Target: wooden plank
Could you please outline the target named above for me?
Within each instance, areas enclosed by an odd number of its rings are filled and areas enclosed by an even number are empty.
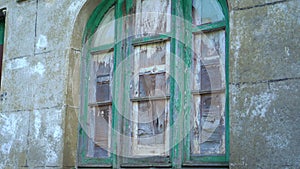
[[[96,89],[96,100],[97,102],[101,102],[110,100],[110,92],[111,92],[110,88],[110,84],[109,82],[105,83],[99,83],[98,81]]]
[[[140,68],[138,73],[141,75],[148,74],[155,74],[167,72],[166,71],[167,68],[166,65],[153,65],[155,66],[151,66],[144,68]]]
[[[90,157],[95,158],[93,157],[102,158],[106,158],[110,156],[110,152],[106,151],[110,149],[110,140],[111,130],[110,132],[111,124],[111,106],[102,106],[96,107],[92,106],[94,107],[89,107],[89,115],[88,117],[89,121],[88,126],[91,126],[87,129],[88,135],[88,146],[87,157]]]
[[[168,134],[170,133],[165,131],[169,124],[168,120],[169,116],[166,112],[169,103],[164,100],[157,100],[153,101],[135,102],[133,103],[134,115],[133,113],[134,118],[133,120],[134,126],[133,130],[134,136],[132,142],[133,143],[132,150],[132,155],[137,156],[141,156],[145,155],[149,156],[158,155],[166,155],[168,152],[168,145],[169,139]]]
[[[87,138],[88,141],[87,146],[87,152],[86,156],[89,157],[94,157],[95,151],[95,140],[94,142],[95,136],[95,114],[96,108],[94,107],[88,107],[87,118],[88,119],[87,124],[87,128],[85,129],[88,137]]]
[[[139,97],[139,77],[138,75],[140,70],[138,69],[140,68],[139,63],[140,63],[141,47],[139,46],[134,49],[134,71],[133,84],[134,82],[133,86],[134,90],[133,97]]]
[[[140,59],[139,66],[140,68],[144,68],[157,65],[162,65],[166,63],[165,56],[166,58],[166,43],[162,42],[163,43],[157,43],[153,44],[145,45],[140,46]]]
[[[135,102],[150,101],[161,100],[165,100],[170,98],[170,95],[167,95],[163,96],[154,96],[140,97],[135,97],[130,99],[130,101]]]
[[[136,33],[137,37],[141,37],[156,34],[165,34],[165,33],[170,31],[171,15],[171,1],[169,0],[136,0],[136,22],[135,20],[136,26]]]
[[[203,34],[201,38],[202,43],[201,44],[200,49],[201,47],[202,56],[201,60],[202,59],[205,65],[205,63],[204,61],[214,60],[218,59],[220,62],[224,64],[225,54],[225,34],[224,30],[219,30],[221,31],[212,32]],[[197,35],[194,37],[197,38]]]
[[[193,90],[190,92],[194,95],[198,95],[211,94],[224,93],[226,91],[225,88],[220,88],[222,89],[218,89],[210,90],[211,89],[207,90]]]
[[[192,128],[191,141],[191,153],[195,155],[195,154],[202,155],[225,155],[225,93],[220,93],[222,94],[208,94],[204,95],[194,96],[194,113],[192,118],[194,123]]]
[[[165,116],[165,105],[166,105],[164,100],[160,100],[162,101],[153,101],[139,102],[139,107],[138,122],[139,122],[138,126],[138,130],[139,144],[145,145],[150,144],[163,144],[164,142],[164,138],[161,134],[165,131],[167,122],[166,120],[167,120]]]
[[[170,40],[170,35],[166,34],[168,35],[156,35],[144,37],[138,38],[133,39],[132,44],[132,45],[137,46],[145,45],[150,44],[162,42]]]
[[[105,143],[100,143],[100,145],[98,146],[104,145],[102,146],[107,148],[108,132],[107,128],[108,130],[109,119],[111,113],[110,112],[110,107],[108,106],[101,106],[96,108],[95,117],[95,128],[96,130],[95,135],[95,139],[96,143],[105,141],[103,142]]]
[[[113,62],[113,51],[105,53],[99,54],[97,54],[93,55],[93,64],[94,70],[97,76],[103,76],[110,75],[112,74]]]
[[[154,155],[161,156],[165,156],[169,153],[165,151],[165,145],[163,144],[157,144],[153,145],[136,145],[134,148],[133,154],[136,156],[142,157],[145,156],[143,157],[156,156]]]
[[[111,100],[106,100],[108,101],[97,102],[93,103],[89,103],[88,106],[92,107],[101,106],[105,106],[112,105],[112,104]]]
[[[159,73],[159,74],[141,75],[139,77],[139,97],[154,96],[161,96],[165,95],[166,85],[165,73]]]
[[[201,116],[200,108],[201,102],[201,97],[199,96],[194,96],[193,101],[194,99],[193,107],[193,111],[191,114],[192,127],[191,132],[191,154],[200,154],[200,144],[201,124],[200,125],[201,119],[200,120]]]
[[[225,40],[225,36],[224,31],[218,31],[213,33],[201,34],[195,34],[193,40],[194,38],[194,43],[193,47],[194,51],[193,68],[193,85],[194,90],[200,89],[203,90],[213,90],[223,88],[225,88],[225,46],[224,42]]]
[[[213,90],[223,88],[225,87],[224,84],[223,82],[222,84],[222,80],[223,78],[224,80],[224,76],[226,75],[222,74],[221,69],[220,66],[212,65],[208,66],[202,66],[201,71],[201,90]],[[223,77],[222,79],[222,75],[223,75]]]

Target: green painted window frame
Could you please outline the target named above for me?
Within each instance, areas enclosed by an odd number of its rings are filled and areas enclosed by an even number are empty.
[[[2,48],[0,52],[1,52],[0,55],[1,56],[0,59],[0,89],[2,85],[2,68],[4,53],[4,46],[5,30],[5,12],[3,12],[7,9],[1,9],[0,12],[1,12],[0,17],[0,44],[2,47],[0,48]]]
[[[3,45],[4,44],[4,40],[5,26],[5,20],[4,16],[2,17],[0,17],[0,45]]]
[[[79,124],[79,144],[78,151],[81,153],[78,153],[78,160],[79,166],[86,167],[91,167],[98,166],[106,168],[111,168],[114,159],[115,159],[113,151],[110,153],[109,157],[105,158],[92,158],[86,157],[86,145],[89,138],[87,134],[84,129],[87,126],[81,126],[85,124]],[[88,21],[85,29],[82,43],[85,47],[85,45],[90,46],[91,42],[89,38],[94,34],[101,21],[110,8],[115,5],[118,6],[116,0],[107,0],[100,3],[95,9]],[[87,65],[87,64],[91,58],[91,53],[98,51],[103,51],[110,50],[118,45],[112,44],[107,45],[103,45],[95,48],[88,48],[86,52],[87,53],[86,58],[81,60],[81,73],[81,77],[86,77],[82,81],[83,85],[81,87],[81,91],[88,94],[88,83],[89,79],[82,71],[83,67],[82,65]],[[83,94],[81,99],[81,103],[83,114],[81,113],[79,118],[84,121],[87,121],[88,103],[88,96],[87,94]],[[115,128],[114,120],[112,120],[112,128]],[[87,71],[86,73],[89,74],[89,67],[86,67]],[[113,107],[112,113],[112,117],[114,116],[113,112],[115,112]],[[116,62],[114,58],[114,67]],[[115,14],[116,16],[116,11]]]
[[[93,35],[105,14],[115,4],[115,17],[117,21],[115,26],[115,44],[110,44],[88,49],[87,53],[103,50],[108,50],[114,48],[114,65],[113,72],[116,73],[116,68],[131,51],[128,46],[126,50],[122,50],[122,45],[128,43],[135,45],[145,44],[168,39],[171,45],[170,53],[176,53],[180,52],[180,55],[189,68],[191,65],[191,49],[186,48],[191,42],[193,32],[200,30],[206,32],[219,29],[225,30],[225,81],[226,79],[225,90],[225,139],[226,143],[224,156],[202,156],[195,158],[190,156],[190,150],[189,135],[181,142],[179,141],[182,129],[178,128],[172,128],[170,134],[170,145],[173,142],[180,142],[171,149],[169,157],[166,157],[163,163],[151,163],[154,158],[132,159],[127,159],[128,163],[120,164],[123,158],[116,155],[118,147],[116,139],[112,139],[111,148],[112,154],[107,158],[89,158],[85,157],[85,143],[88,138],[81,125],[79,125],[79,137],[78,158],[79,166],[86,167],[105,167],[109,168],[126,167],[132,167],[136,166],[141,167],[171,167],[178,168],[182,167],[213,166],[215,165],[228,167],[229,157],[229,82],[229,23],[228,6],[226,0],[218,0],[222,8],[225,19],[217,22],[205,24],[197,27],[198,28],[190,27],[185,28],[184,44],[174,38],[178,30],[171,29],[171,32],[164,35],[143,38],[131,39],[124,41],[116,41],[125,34],[122,30],[123,26],[122,20],[117,19],[131,13],[133,3],[132,0],[103,0],[96,8],[87,22],[82,41],[83,44],[90,43],[88,39]],[[183,102],[174,97],[176,92],[175,85],[175,80],[171,78],[170,83],[170,126],[174,123],[173,118],[174,114],[181,118],[184,130],[189,123],[189,114],[191,109],[191,105],[187,105],[187,114],[180,111],[181,107],[185,103],[191,99],[191,95],[187,94],[184,98]],[[192,22],[191,10],[192,0],[171,0],[171,10],[172,16],[182,17],[189,22]],[[113,78],[114,82],[113,84],[112,95],[116,98],[117,94],[121,91],[120,86],[124,84],[129,75],[125,75],[122,83],[122,75],[114,74]],[[112,129],[118,130],[121,127],[119,121],[123,119],[117,116],[119,115],[113,102],[112,107]],[[171,57],[170,60],[171,68],[170,72],[173,77],[177,76],[175,72],[185,72],[175,69],[175,59]],[[84,93],[88,93],[88,78],[84,78],[81,89]],[[183,74],[185,80],[184,87],[184,91],[190,91],[188,83],[189,77],[188,73]],[[87,94],[85,94],[83,111],[87,113]],[[172,28],[176,27],[176,19],[172,18],[171,25]],[[82,64],[84,62],[88,63],[90,55],[87,55],[86,59],[82,59]],[[87,120],[86,113],[83,113],[82,119]],[[115,138],[117,134],[112,132],[111,138]],[[86,77],[85,73],[80,76]]]
[[[226,0],[218,0],[219,4],[221,5],[222,11],[224,15],[224,20],[205,24],[199,26],[186,28],[185,44],[189,46],[185,53],[184,58],[187,66],[190,67],[192,62],[191,57],[191,48],[193,33],[202,32],[212,32],[218,30],[225,30],[225,90],[225,155],[211,156],[191,156],[190,149],[190,135],[188,134],[184,141],[183,146],[186,153],[183,153],[182,166],[188,167],[203,166],[217,165],[221,167],[228,167],[230,146],[229,143],[229,82],[229,24],[229,20],[228,5]],[[190,24],[187,25],[192,25],[192,11],[191,13],[192,0],[184,0],[177,4],[184,12],[184,17]],[[184,128],[189,130],[190,126],[190,114],[184,114]],[[185,98],[184,103],[192,102],[190,97],[192,97],[190,88],[185,88],[185,93],[189,93]],[[187,73],[185,76],[185,81],[188,82],[190,77]],[[190,113],[191,111],[191,105],[188,105],[186,111]],[[182,50],[187,46],[181,46]],[[190,85],[186,84],[184,86],[188,87]],[[176,17],[179,14],[175,12]]]

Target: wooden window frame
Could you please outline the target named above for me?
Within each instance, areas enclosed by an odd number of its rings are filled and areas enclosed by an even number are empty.
[[[6,9],[1,9],[0,12],[0,89],[2,85],[1,82],[2,84],[2,68],[4,53],[4,44],[5,28],[5,13]]]
[[[229,159],[229,85],[229,20],[227,2],[226,0],[218,0],[219,4],[221,5],[225,20],[206,24],[195,27],[186,27],[179,31],[187,32],[182,43],[174,38],[178,30],[171,29],[171,31],[163,35],[158,35],[139,38],[130,38],[125,41],[119,41],[114,44],[104,45],[88,49],[88,53],[111,50],[114,49],[114,68],[113,72],[115,73],[117,67],[131,50],[132,46],[136,46],[170,40],[170,53],[182,53],[181,57],[185,62],[187,67],[191,67],[191,49],[187,49],[187,46],[190,45],[193,34],[199,31],[208,32],[218,30],[225,30],[225,108],[225,156],[207,156],[191,157],[190,152],[190,144],[189,133],[182,142],[172,147],[168,157],[153,157],[136,159],[134,158],[124,158],[116,155],[119,148],[118,141],[112,138],[117,138],[116,132],[111,134],[111,155],[107,158],[87,158],[85,152],[85,143],[88,137],[80,123],[79,132],[78,162],[81,167],[92,167],[115,168],[120,166],[125,168],[140,167],[172,167],[176,168],[187,167],[201,167],[205,166],[218,167],[228,167]],[[96,31],[99,24],[107,11],[115,4],[115,18],[117,19],[115,32],[115,39],[119,39],[124,36],[123,27],[123,20],[118,20],[118,18],[130,14],[133,3],[132,0],[103,0],[96,8],[92,14],[86,26],[83,38],[83,45],[87,42],[89,37]],[[173,115],[181,117],[188,117],[187,113],[178,110],[178,106],[182,106],[182,104],[191,101],[192,93],[187,83],[191,77],[186,73],[184,73],[184,92],[191,93],[184,96],[183,102],[175,98],[176,88],[176,83],[174,79],[170,79],[170,96],[168,96],[169,102],[169,114],[170,126],[174,123]],[[171,4],[171,12],[172,16],[181,17],[191,23],[192,19],[191,10],[192,0],[184,0],[180,1],[174,0],[170,0]],[[120,130],[125,125],[129,125],[123,121],[122,117],[118,117],[116,106],[112,102],[112,130]],[[116,98],[120,91],[120,86],[125,84],[123,84],[121,75],[115,74],[113,77],[113,84],[112,95]],[[180,134],[182,130],[178,128],[172,128],[170,132],[170,144],[180,141]],[[175,69],[175,60],[172,56],[170,59],[170,72],[174,77],[178,76]],[[183,129],[189,128],[190,118],[184,118],[181,120]],[[82,92],[87,93],[88,89],[87,87],[88,80],[84,78],[82,88]],[[85,94],[83,99],[85,107],[81,108],[85,112],[86,108],[88,96]],[[176,19],[171,18],[171,27],[176,27]],[[185,112],[191,113],[191,105],[186,105]],[[83,113],[80,119],[87,120],[86,113]],[[212,93],[209,91],[199,91],[203,93]],[[137,102],[141,99],[134,98]],[[126,48],[122,50],[123,44]],[[84,64],[84,58],[81,64]],[[129,76],[125,74],[125,78]],[[82,77],[86,76],[84,73]],[[120,123],[121,120],[124,124]],[[120,100],[116,100],[118,103]],[[154,162],[158,160],[160,162]]]
[[[83,42],[86,54],[85,58],[81,58],[81,67],[82,77],[86,77],[82,80],[81,93],[81,113],[79,118],[85,122],[88,120],[87,112],[90,105],[88,102],[89,98],[88,94],[89,88],[89,79],[87,75],[89,74],[88,68],[89,70],[88,64],[93,54],[107,52],[112,51],[115,57],[116,51],[113,49],[117,46],[114,44],[106,44],[94,47],[90,47],[92,42],[90,38],[96,31],[98,26],[105,15],[111,8],[112,6],[116,5],[116,0],[110,0],[101,3],[97,6],[92,15],[88,21],[84,34]],[[85,123],[79,123],[79,138],[78,155],[78,162],[80,167],[96,167],[111,168],[113,163],[114,155],[113,153],[108,152],[109,154],[107,158],[98,158],[86,157],[87,153],[87,146],[89,137],[85,130],[87,127]],[[111,106],[112,111],[110,112],[112,118],[114,112],[111,98],[109,101],[96,102],[94,106]],[[113,119],[111,119],[111,127],[113,128],[115,127]],[[115,59],[113,59],[114,64],[115,66]],[[110,141],[112,138],[112,133],[111,135]],[[84,73],[83,69],[86,69]],[[113,89],[110,90],[114,91]]]
[[[188,134],[184,141],[183,145],[183,149],[186,150],[183,155],[182,167],[200,167],[204,166],[209,167],[211,166],[228,167],[229,159],[229,102],[229,82],[229,47],[229,22],[228,9],[226,0],[218,0],[223,12],[224,16],[224,20],[186,28],[186,36],[185,42],[191,49],[192,43],[193,35],[199,32],[206,33],[213,32],[219,30],[224,30],[225,32],[225,89],[216,90],[208,91],[197,91],[197,94],[209,94],[223,92],[221,91],[225,90],[225,155],[209,156],[191,156],[190,149],[190,134]],[[179,8],[184,10],[184,18],[191,24],[193,20],[191,9],[192,11],[192,0],[185,0],[177,4]],[[187,49],[184,56],[188,67],[191,67],[191,56],[193,55],[191,50]],[[190,90],[190,87],[185,89],[186,94],[187,92],[186,100],[191,100],[195,92]],[[187,115],[185,119],[184,125],[186,130],[190,129],[190,115]],[[191,112],[193,106],[188,105],[186,109],[187,112]],[[188,81],[190,77],[189,75],[185,75],[185,81]],[[181,15],[175,11],[175,15]],[[185,46],[181,46],[184,51]],[[189,86],[187,83],[185,86]],[[177,147],[174,148],[177,149]]]

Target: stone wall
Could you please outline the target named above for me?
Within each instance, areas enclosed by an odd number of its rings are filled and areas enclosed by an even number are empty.
[[[0,3],[0,8],[6,8],[6,23],[5,46],[1,94],[5,94],[1,102],[0,127],[0,168],[45,168],[62,168],[62,166],[75,166],[76,158],[77,128],[77,117],[76,113],[78,108],[79,87],[79,83],[75,83],[79,77],[79,65],[78,61],[80,56],[81,42],[82,33],[77,30],[83,30],[87,19],[79,21],[77,17],[84,5],[88,5],[85,0],[68,1],[50,0],[28,0],[17,2],[14,0],[2,0]],[[87,11],[87,7],[85,7],[85,15],[81,15],[81,19],[89,16],[93,8]],[[84,22],[79,25],[74,29],[75,25],[80,22]],[[96,0],[92,3],[98,3]],[[73,76],[76,78],[68,78]]]
[[[78,0],[74,1],[62,0],[24,0],[17,3],[16,0],[0,0],[0,8],[7,8],[6,23],[5,48],[1,91],[2,96],[0,104],[1,108],[0,119],[0,168],[60,168],[64,167],[69,168],[76,165],[77,125],[77,115],[79,108],[79,91],[81,43],[82,33],[87,20],[96,5],[101,0]],[[230,165],[232,169],[253,168],[300,168],[300,126],[299,108],[300,88],[300,58],[299,54],[300,28],[300,0],[229,0],[230,16],[230,152]]]
[[[230,19],[231,34],[230,37],[230,81],[230,142],[231,149],[230,164],[232,169],[241,169],[246,168],[253,169],[268,168],[277,169],[290,168],[288,169],[300,168],[300,129],[299,125],[300,119],[299,115],[300,111],[299,101],[300,97],[300,53],[299,47],[300,41],[300,0],[231,0]]]

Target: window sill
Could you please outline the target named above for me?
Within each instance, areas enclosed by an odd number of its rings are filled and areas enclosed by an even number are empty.
[[[189,167],[194,168],[192,167],[201,168],[210,168],[223,169],[227,169],[229,168],[229,164],[227,163],[197,163],[187,162],[181,165],[184,167]]]
[[[141,168],[149,168],[153,167],[158,168],[170,168],[171,166],[171,164],[165,164],[167,163],[159,164],[160,163],[154,164],[128,164],[130,163],[126,164],[127,163],[121,165],[122,168],[138,168],[136,167]]]
[[[78,166],[78,168],[88,169],[89,168],[112,168],[112,165],[108,164],[107,165],[103,164],[105,165],[90,165]]]

